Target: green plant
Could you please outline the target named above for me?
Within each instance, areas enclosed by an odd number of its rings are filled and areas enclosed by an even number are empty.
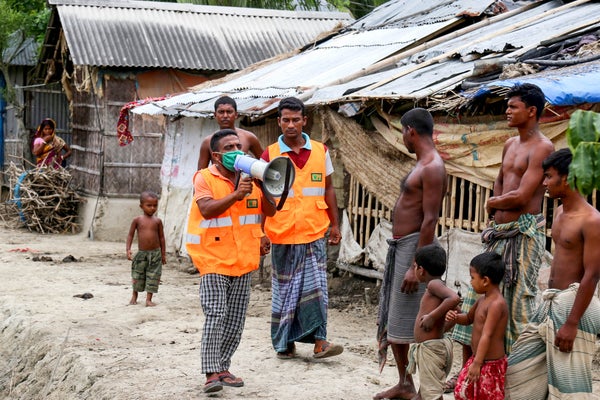
[[[592,111],[577,110],[571,116],[566,134],[568,146],[573,154],[573,159],[570,166],[569,171],[568,181],[571,187],[575,188],[583,195],[588,195],[592,193],[594,189],[600,189],[600,114]]]

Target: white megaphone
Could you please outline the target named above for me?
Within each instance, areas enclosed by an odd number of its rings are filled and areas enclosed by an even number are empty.
[[[258,179],[263,182],[263,188],[271,197],[281,197],[283,193],[290,190],[295,178],[295,170],[291,160],[287,157],[279,156],[268,162],[250,157],[245,155],[238,155],[233,166],[236,170],[247,174],[254,178]]]

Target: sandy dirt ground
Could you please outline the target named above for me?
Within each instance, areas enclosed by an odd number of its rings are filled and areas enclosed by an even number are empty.
[[[130,262],[125,259],[124,243],[90,241],[85,235],[42,235],[0,226],[0,272],[2,279],[0,294],[0,399],[195,399],[208,397],[201,392],[205,378],[200,374],[200,348],[203,317],[198,298],[198,276],[183,272],[190,265],[171,257],[163,272],[163,281],[155,298],[158,305],[152,309],[143,305],[127,306],[130,296]],[[316,360],[311,357],[312,345],[298,344],[299,357],[292,360],[279,360],[272,349],[269,336],[270,291],[256,279],[241,345],[233,359],[231,371],[246,380],[243,388],[227,388],[211,397],[226,399],[368,399],[396,382],[396,368],[389,364],[380,375],[377,368],[375,335],[376,305],[365,302],[364,289],[355,277],[339,283],[332,296],[329,323],[330,339],[345,346],[345,353],[335,358]],[[599,373],[595,370],[595,388],[600,390]],[[90,292],[94,298],[73,297]],[[352,286],[345,294],[343,287]]]

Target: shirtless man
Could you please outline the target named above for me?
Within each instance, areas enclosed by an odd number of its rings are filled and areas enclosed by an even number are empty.
[[[407,112],[401,119],[403,141],[409,152],[416,154],[417,161],[414,168],[401,184],[401,193],[395,205],[393,213],[393,239],[388,240],[389,249],[380,296],[380,306],[378,318],[379,363],[381,369],[385,365],[388,343],[391,344],[399,375],[399,382],[390,389],[375,395],[374,399],[401,398],[411,398],[417,395],[411,374],[407,374],[408,354],[410,343],[414,342],[414,326],[420,302],[426,287],[417,280],[413,263],[416,250],[435,241],[436,225],[438,221],[443,198],[447,189],[447,178],[444,163],[437,151],[433,139],[433,118],[426,109],[416,108]]]
[[[541,212],[542,200],[544,195],[542,162],[554,149],[552,142],[541,133],[538,122],[544,108],[545,98],[540,88],[531,84],[524,84],[513,87],[507,94],[508,100],[506,114],[509,127],[517,128],[519,135],[508,139],[503,150],[501,167],[493,188],[493,196],[488,199],[486,207],[491,219],[490,227],[482,232],[482,239],[486,251],[494,251],[502,255],[506,266],[506,271],[501,289],[509,307],[509,319],[505,340],[506,353],[510,353],[511,346],[530,319],[534,310],[537,287],[536,283],[545,248],[545,220]],[[456,325],[452,337],[463,345],[463,365],[471,357],[471,326]],[[477,297],[473,289],[469,287],[461,309],[466,313],[474,303]],[[454,382],[448,382],[447,391],[452,391]]]
[[[572,157],[570,149],[561,149],[551,154],[544,162],[544,184],[550,198],[559,198],[563,204],[555,210],[552,228],[552,237],[555,248],[547,290],[543,294],[543,301],[531,322],[513,346],[507,374],[507,398],[532,400],[551,398],[592,399],[592,361],[595,351],[596,336],[600,331],[600,302],[595,293],[600,275],[600,213],[578,192],[569,186],[567,178]]]
[[[215,112],[215,118],[219,126],[219,130],[226,129],[232,129],[236,131],[242,145],[242,151],[246,153],[249,151],[257,158],[263,153],[263,149],[258,139],[252,132],[235,127],[235,122],[238,116],[237,107],[235,100],[227,96],[222,96],[216,100],[214,104]],[[211,134],[202,141],[200,149],[198,164],[198,171],[208,167],[211,157],[210,146]]]

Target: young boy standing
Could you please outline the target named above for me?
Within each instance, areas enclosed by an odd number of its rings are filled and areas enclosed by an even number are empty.
[[[417,366],[419,371],[420,389],[415,399],[432,400],[442,399],[445,380],[452,366],[453,351],[452,342],[448,337],[444,338],[445,317],[448,311],[457,307],[460,299],[457,293],[447,287],[441,278],[446,269],[446,252],[439,245],[431,244],[422,247],[415,252],[415,273],[419,282],[427,284],[414,325],[414,335],[416,343],[411,345],[409,353],[409,364],[407,368],[408,373],[414,374]]]
[[[140,208],[143,210],[144,214],[137,217],[132,221],[127,239],[126,248],[127,256],[128,260],[132,260],[132,275],[133,293],[129,304],[133,305],[137,304],[138,292],[147,291],[146,306],[154,306],[156,305],[152,300],[153,293],[157,293],[162,270],[162,264],[166,264],[165,241],[162,220],[154,216],[157,210],[158,202],[158,196],[155,192],[145,191],[140,196]],[[131,245],[136,231],[138,238],[138,251],[132,259]]]
[[[472,259],[470,267],[471,284],[475,292],[480,295],[468,313],[462,313],[452,310],[447,313],[446,321],[466,325],[473,324],[472,339],[472,350],[473,354],[464,365],[459,375],[454,392],[455,400],[474,399],[501,400],[505,399],[505,380],[507,365],[507,358],[505,353],[504,340],[508,318],[508,306],[498,286],[504,277],[505,266],[501,256],[494,252],[487,252],[478,255]]]

